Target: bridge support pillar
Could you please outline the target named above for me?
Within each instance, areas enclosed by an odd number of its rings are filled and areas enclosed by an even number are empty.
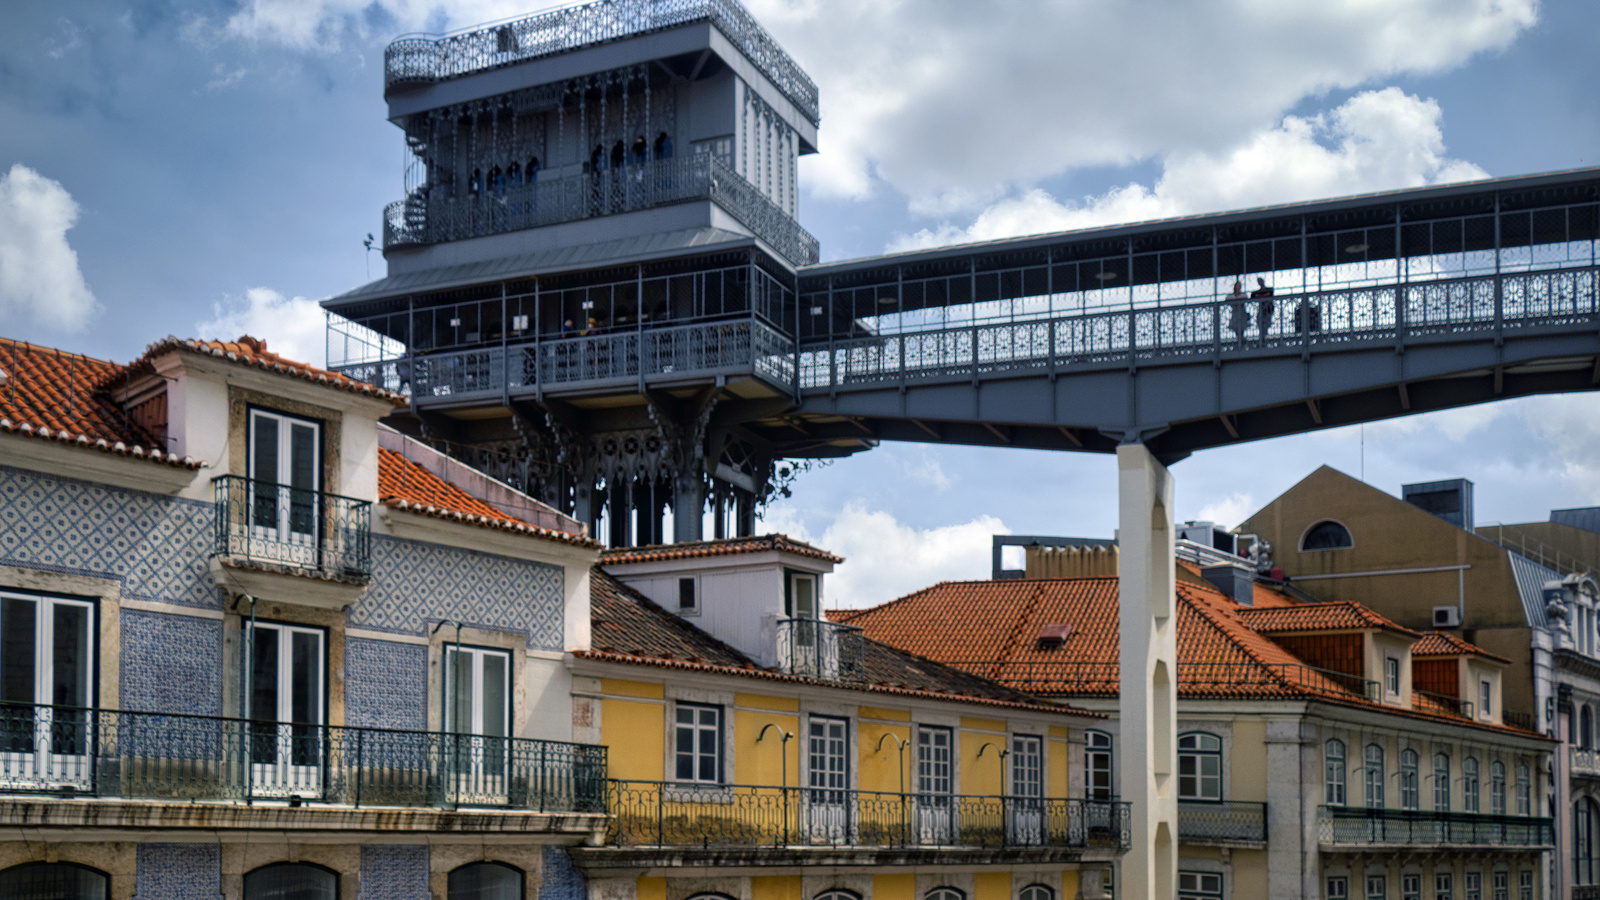
[[[1177,871],[1176,696],[1176,641],[1173,482],[1170,474],[1142,443],[1124,443],[1116,449],[1119,474],[1120,656],[1120,744],[1121,797],[1131,802],[1131,847],[1122,862],[1123,879],[1117,887],[1118,897],[1163,899],[1175,897]]]
[[[706,494],[705,481],[696,473],[692,475],[681,475],[673,480],[674,490],[672,505],[674,513],[674,542],[702,541]]]

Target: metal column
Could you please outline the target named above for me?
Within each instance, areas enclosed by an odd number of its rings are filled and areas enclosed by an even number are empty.
[[[1120,648],[1120,795],[1131,802],[1131,847],[1123,860],[1118,896],[1132,898],[1171,898],[1175,896],[1177,863],[1175,546],[1173,528],[1173,481],[1168,471],[1142,443],[1124,443],[1117,448],[1119,484]]]

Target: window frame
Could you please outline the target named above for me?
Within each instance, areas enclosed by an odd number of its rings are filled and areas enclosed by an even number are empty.
[[[1401,689],[1401,672],[1400,659],[1396,656],[1385,654],[1384,660],[1385,690],[1389,696],[1398,697]]]
[[[923,896],[924,900],[967,900],[966,892],[948,884],[936,886],[927,890]]]
[[[1348,797],[1347,788],[1347,748],[1343,739],[1331,738],[1324,742],[1324,803],[1330,806],[1346,806]]]
[[[261,722],[273,721],[282,724],[326,725],[328,716],[330,679],[329,666],[330,630],[326,627],[276,620],[253,620],[246,618],[240,629],[248,649],[240,663],[247,665],[240,708],[243,719]],[[289,656],[289,671],[280,670],[278,678],[281,693],[285,678],[292,679],[292,641],[282,639],[283,635],[312,634],[318,636],[319,665],[315,667],[318,683],[313,693],[319,706],[314,722],[296,722],[291,711],[287,717],[275,710],[270,718],[264,716],[254,706],[253,697],[255,686],[255,632],[259,629],[275,630],[280,636],[279,645],[280,667],[285,656]],[[285,699],[280,692],[278,708],[283,706]],[[293,691],[291,679],[289,694]]]
[[[1018,891],[1017,900],[1056,900],[1057,891],[1049,885],[1037,882],[1033,882],[1024,886]]]
[[[473,644],[446,642],[441,649],[441,667],[444,677],[441,698],[441,716],[442,730],[447,733],[491,737],[512,737],[515,731],[513,695],[515,688],[514,655],[506,649]],[[485,701],[484,659],[491,655],[504,658],[504,708],[502,712],[506,735],[488,735],[483,732],[481,723],[487,708]],[[460,666],[452,661],[457,651],[470,655],[475,689],[473,695],[474,709],[468,714],[473,723],[468,731],[452,730],[456,711],[454,700],[455,674]]]
[[[1450,780],[1451,776],[1451,760],[1448,753],[1440,751],[1434,754],[1433,758],[1432,777],[1434,782],[1433,799],[1434,803],[1433,810],[1437,812],[1451,812]]]
[[[1226,895],[1225,875],[1221,872],[1202,870],[1184,870],[1180,869],[1178,873],[1178,885],[1177,896],[1178,900],[1222,900]],[[1190,879],[1190,885],[1185,887],[1185,878]]]
[[[1463,811],[1469,813],[1481,813],[1481,774],[1479,762],[1475,756],[1468,756],[1463,759]]]
[[[1490,765],[1490,780],[1491,814],[1501,816],[1507,815],[1506,778],[1506,770],[1504,762],[1499,760],[1494,760]]]
[[[1326,900],[1349,900],[1349,880],[1347,876],[1327,876],[1324,883]]]
[[[721,705],[674,700],[672,724],[673,781],[677,783],[713,786],[720,786],[726,784],[724,742],[727,713]],[[709,730],[712,739],[714,778],[709,780],[701,776],[704,757],[701,740]],[[687,755],[692,775],[686,779],[681,773],[686,755],[682,748],[682,739],[685,728],[692,733],[691,748]],[[704,713],[713,713],[716,721],[711,727],[698,721]],[[695,721],[685,724],[681,718],[684,712],[691,712]]]
[[[341,893],[341,879],[338,872],[326,866],[301,860],[300,862],[280,861],[259,866],[243,874],[240,897],[244,900],[254,900],[249,892],[251,877],[268,870],[283,868],[301,868],[319,871],[331,877],[332,881],[332,900],[339,900]]]
[[[1420,763],[1419,754],[1414,750],[1407,748],[1401,751],[1399,768],[1400,780],[1400,808],[1404,810],[1420,810]]]
[[[1298,544],[1298,551],[1303,553],[1308,552],[1325,552],[1337,550],[1350,549],[1354,547],[1353,535],[1347,526],[1335,519],[1329,518],[1323,518],[1312,523],[1303,531]],[[1336,526],[1343,534],[1346,543],[1330,546],[1312,547],[1306,546],[1314,531],[1326,525]]]
[[[1532,791],[1531,770],[1527,763],[1519,763],[1515,768],[1515,790],[1516,814],[1520,816],[1532,816]]]
[[[481,867],[505,870],[515,874],[518,880],[518,890],[516,896],[520,897],[525,896],[527,889],[527,872],[520,867],[498,860],[474,860],[451,869],[446,876],[446,900],[452,900],[450,881],[460,873],[466,870]]]
[[[84,621],[85,656],[79,676],[82,680],[84,702],[74,708],[91,709],[99,707],[101,639],[100,605],[98,598],[44,592],[9,589],[0,589],[0,609],[5,600],[33,603],[34,612],[33,632],[31,643],[33,658],[32,674],[33,684],[32,699],[5,700],[10,703],[53,707],[59,705],[55,701],[55,608],[58,604],[84,609],[86,614]]]
[[[1480,717],[1493,719],[1492,691],[1492,681],[1488,679],[1479,679],[1479,713]]]
[[[1434,900],[1453,900],[1454,892],[1453,887],[1453,873],[1435,871]]]
[[[1369,743],[1364,750],[1363,766],[1364,798],[1367,807],[1382,809],[1385,803],[1386,768],[1385,749],[1378,743]]]
[[[702,611],[702,600],[700,584],[700,579],[698,575],[681,575],[676,578],[677,592],[677,602],[674,611],[678,616],[699,616]],[[688,587],[691,602],[687,606],[683,604],[685,586]]]
[[[74,862],[34,860],[21,862],[0,869],[0,881],[8,876],[19,877],[27,870],[43,872],[54,870],[71,870],[98,877],[104,889],[104,896],[108,898],[115,897],[112,876],[107,872],[92,866]]]
[[[948,726],[920,724],[916,725],[916,794],[926,798],[946,799],[955,795],[957,782],[955,741],[954,730]],[[941,736],[944,740],[943,747],[938,746],[937,740]],[[942,749],[945,759],[936,758]]]
[[[1222,802],[1227,793],[1224,778],[1223,741],[1219,735],[1202,731],[1189,731],[1178,735],[1177,748],[1179,800],[1193,802]],[[1208,775],[1205,771],[1207,760],[1215,763],[1215,773]],[[1215,796],[1207,795],[1206,786],[1210,782],[1215,782]],[[1214,741],[1216,745],[1214,749],[1199,746],[1205,740]],[[1186,793],[1184,787],[1185,779],[1192,781],[1192,789]],[[1185,775],[1186,761],[1192,766],[1193,771]],[[1186,740],[1192,745],[1185,747]]]
[[[1109,732],[1093,729],[1085,731],[1085,797],[1089,800],[1099,802],[1110,802],[1116,796],[1115,781],[1115,739]],[[1094,783],[1095,777],[1100,771],[1095,764],[1097,760],[1103,760],[1104,764],[1103,770],[1105,782],[1102,795],[1100,787]],[[1103,745],[1096,743],[1101,739],[1105,740]]]
[[[1387,879],[1385,874],[1366,874],[1364,878],[1365,895],[1366,900],[1387,900]]]

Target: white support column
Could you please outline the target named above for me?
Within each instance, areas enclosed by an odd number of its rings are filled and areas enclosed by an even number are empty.
[[[1122,878],[1116,889],[1119,898],[1169,900],[1175,896],[1178,848],[1176,762],[1176,634],[1173,512],[1173,484],[1170,474],[1143,444],[1131,443],[1118,446],[1119,492],[1120,638],[1120,731],[1121,799],[1131,802],[1131,848],[1122,861]]]

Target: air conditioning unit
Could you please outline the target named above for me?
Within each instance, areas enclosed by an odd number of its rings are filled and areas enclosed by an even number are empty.
[[[1460,610],[1454,606],[1437,606],[1432,608],[1432,623],[1434,628],[1454,628],[1460,626]]]

